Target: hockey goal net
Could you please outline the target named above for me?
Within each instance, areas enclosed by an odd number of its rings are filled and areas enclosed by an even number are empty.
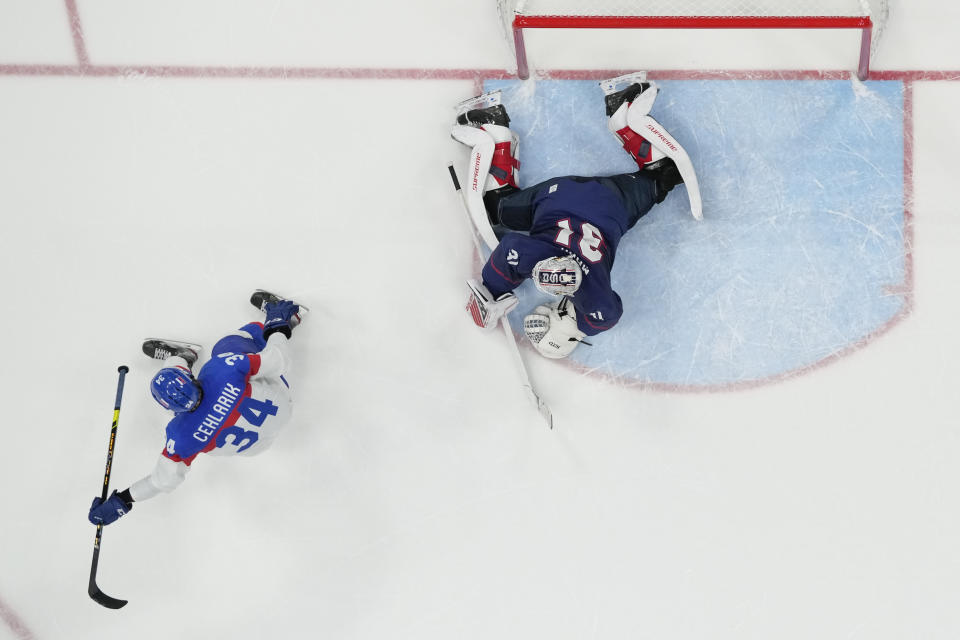
[[[524,29],[842,29],[859,30],[861,34],[860,56],[857,71],[858,78],[865,80],[869,75],[870,59],[888,15],[888,0],[498,0],[498,10],[516,56],[518,77],[525,79],[529,76],[529,67],[524,39]]]

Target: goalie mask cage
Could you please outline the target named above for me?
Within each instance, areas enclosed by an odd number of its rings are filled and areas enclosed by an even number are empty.
[[[517,76],[526,80],[530,73],[524,39],[524,29],[840,29],[861,30],[861,45],[857,76],[864,81],[869,75],[870,58],[875,49],[888,14],[888,0],[498,0],[498,9],[508,38],[512,43],[517,65]]]

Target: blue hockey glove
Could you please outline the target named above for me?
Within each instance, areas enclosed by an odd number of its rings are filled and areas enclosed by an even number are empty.
[[[299,324],[299,318],[298,314],[300,310],[300,306],[290,300],[282,300],[275,302],[267,303],[264,307],[266,318],[264,323],[263,336],[266,341],[273,333],[279,332],[285,335],[289,339],[292,334],[292,328]]]
[[[103,502],[100,497],[94,498],[88,516],[89,521],[93,524],[98,525],[107,525],[112,523],[127,513],[132,509],[132,505],[119,496],[116,490]]]

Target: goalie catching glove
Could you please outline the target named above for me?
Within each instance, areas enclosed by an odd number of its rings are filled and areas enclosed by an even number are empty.
[[[503,317],[518,304],[518,300],[513,293],[506,293],[495,299],[487,288],[479,281],[472,279],[467,281],[470,293],[466,308],[471,315],[476,325],[484,329],[493,329]]]
[[[540,305],[532,313],[524,318],[524,332],[535,348],[545,357],[555,359],[567,357],[582,340],[587,335],[578,329],[575,311],[569,298],[564,298],[557,303],[549,306]]]

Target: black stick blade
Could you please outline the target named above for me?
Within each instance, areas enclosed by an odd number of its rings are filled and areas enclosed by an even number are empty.
[[[100,591],[96,584],[91,584],[88,588],[88,593],[93,600],[104,607],[112,609],[119,609],[126,605],[129,601],[114,598]]]

